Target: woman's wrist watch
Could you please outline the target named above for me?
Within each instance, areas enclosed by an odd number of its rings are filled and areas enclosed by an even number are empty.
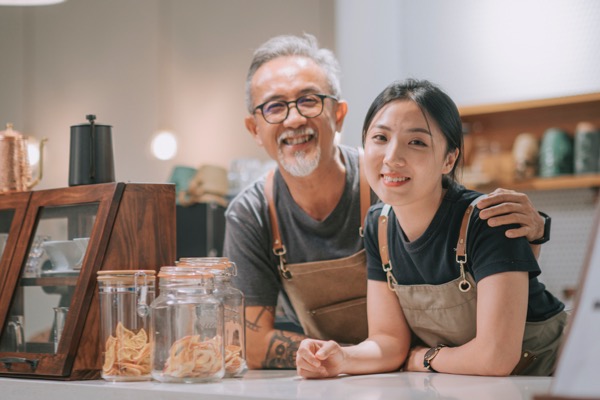
[[[442,344],[440,344],[436,346],[431,348],[426,352],[424,356],[424,360],[423,364],[424,368],[428,370],[434,372],[438,372],[431,367],[431,361],[436,357],[439,352],[441,348],[446,347],[446,345]]]
[[[529,242],[530,244],[539,245],[543,244],[550,240],[550,238],[551,218],[546,214],[538,211],[538,214],[544,218],[544,228],[543,235],[542,237],[535,240]]]

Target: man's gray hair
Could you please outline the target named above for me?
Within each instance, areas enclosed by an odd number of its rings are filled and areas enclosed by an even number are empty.
[[[251,82],[254,75],[259,68],[264,64],[276,58],[286,56],[300,56],[310,58],[320,66],[325,72],[331,90],[330,94],[339,99],[341,95],[340,82],[340,66],[338,61],[332,51],[328,49],[318,47],[317,39],[313,35],[307,34],[302,37],[287,35],[283,35],[272,38],[259,47],[254,53],[251,65],[248,71],[246,83],[246,104],[249,112],[253,113],[253,101],[251,91]]]

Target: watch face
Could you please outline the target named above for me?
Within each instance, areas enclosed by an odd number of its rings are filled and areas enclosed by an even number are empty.
[[[432,347],[434,348],[430,348],[426,353],[424,357],[427,360],[429,360],[434,357],[439,350],[437,347]]]

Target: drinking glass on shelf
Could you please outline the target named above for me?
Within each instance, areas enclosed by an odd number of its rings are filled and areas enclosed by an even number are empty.
[[[77,246],[81,253],[81,256],[77,263],[73,268],[73,269],[78,270],[80,270],[87,251],[88,244],[90,239],[89,237],[82,237],[80,238],[74,238],[73,240]]]
[[[12,315],[7,317],[9,318],[4,331],[2,334],[0,342],[0,351],[17,352],[25,352],[24,329],[24,317],[21,315]]]
[[[58,345],[59,345],[66,319],[69,308],[67,307],[53,307],[54,311],[54,315],[53,330],[52,334],[54,345],[54,352],[57,353],[58,351]]]
[[[50,240],[50,237],[45,235],[36,235],[31,246],[29,256],[26,262],[25,268],[23,272],[23,277],[39,277],[41,274],[41,267],[44,261],[47,257],[41,243],[43,243]]]
[[[0,233],[0,260],[2,256],[4,251],[5,245],[8,239],[8,233]]]

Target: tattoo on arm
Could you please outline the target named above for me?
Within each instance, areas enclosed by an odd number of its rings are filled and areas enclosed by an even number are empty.
[[[259,313],[254,321],[250,321],[246,320],[246,328],[253,331],[257,332],[261,329],[260,328],[259,322],[264,312],[267,312],[273,315],[275,314],[275,307],[271,306],[264,306]]]
[[[296,369],[296,354],[301,340],[305,338],[304,336],[280,330],[274,333],[269,344],[263,363],[263,368],[270,369]]]

